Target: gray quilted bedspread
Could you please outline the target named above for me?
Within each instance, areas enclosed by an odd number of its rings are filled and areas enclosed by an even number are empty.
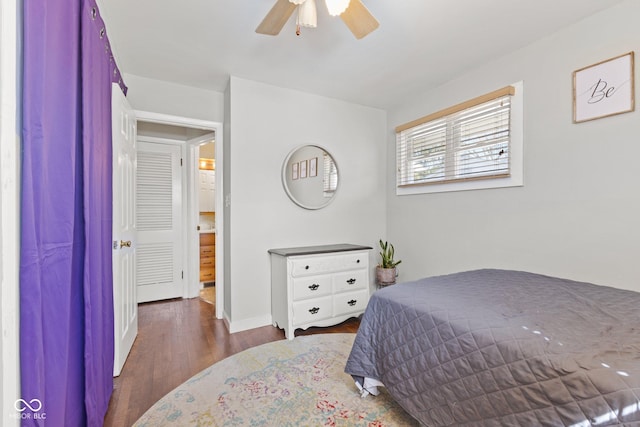
[[[358,380],[365,376],[381,381],[398,403],[422,424],[428,426],[470,425],[479,426],[561,426],[640,425],[640,293],[522,272],[498,270],[480,270],[429,278],[391,286],[374,293],[363,316],[345,371]]]

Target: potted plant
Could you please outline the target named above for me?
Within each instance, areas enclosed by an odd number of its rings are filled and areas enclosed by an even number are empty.
[[[376,268],[376,277],[377,283],[381,286],[393,285],[396,282],[397,272],[396,266],[402,262],[400,260],[396,261],[394,260],[395,250],[393,245],[385,241],[384,243],[380,238],[379,244],[381,248],[381,261]]]

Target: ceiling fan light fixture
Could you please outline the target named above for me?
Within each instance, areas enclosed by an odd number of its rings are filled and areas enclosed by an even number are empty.
[[[301,26],[317,27],[317,13],[315,0],[276,0],[274,5],[256,29],[256,33],[275,36],[280,32],[293,13],[298,9],[296,34],[300,35]],[[324,0],[330,15],[339,16],[355,37],[360,39],[366,36],[379,27],[379,22],[364,5],[362,0]]]
[[[338,16],[342,14],[349,6],[350,0],[325,0],[328,11],[331,16]]]
[[[316,28],[317,26],[317,11],[316,7],[315,0],[305,0],[298,8],[297,25],[305,27]]]

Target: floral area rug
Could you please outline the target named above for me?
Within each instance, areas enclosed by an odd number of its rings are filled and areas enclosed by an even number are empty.
[[[298,337],[291,341],[286,340],[269,343],[249,349],[221,361],[199,373],[165,396],[146,412],[134,425],[138,427],[179,426],[291,426],[365,426],[370,427],[419,425],[411,418],[391,399],[382,387],[379,396],[362,399],[350,375],[344,374],[344,367],[354,339],[355,334],[317,334]]]

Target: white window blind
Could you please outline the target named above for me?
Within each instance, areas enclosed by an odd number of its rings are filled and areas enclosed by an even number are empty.
[[[336,191],[338,182],[338,177],[337,168],[332,158],[326,152],[323,156],[323,196],[328,198],[333,196]]]
[[[511,96],[516,92],[512,85],[400,126],[396,128],[397,138],[397,187],[434,184],[493,178],[510,177],[511,129]]]

